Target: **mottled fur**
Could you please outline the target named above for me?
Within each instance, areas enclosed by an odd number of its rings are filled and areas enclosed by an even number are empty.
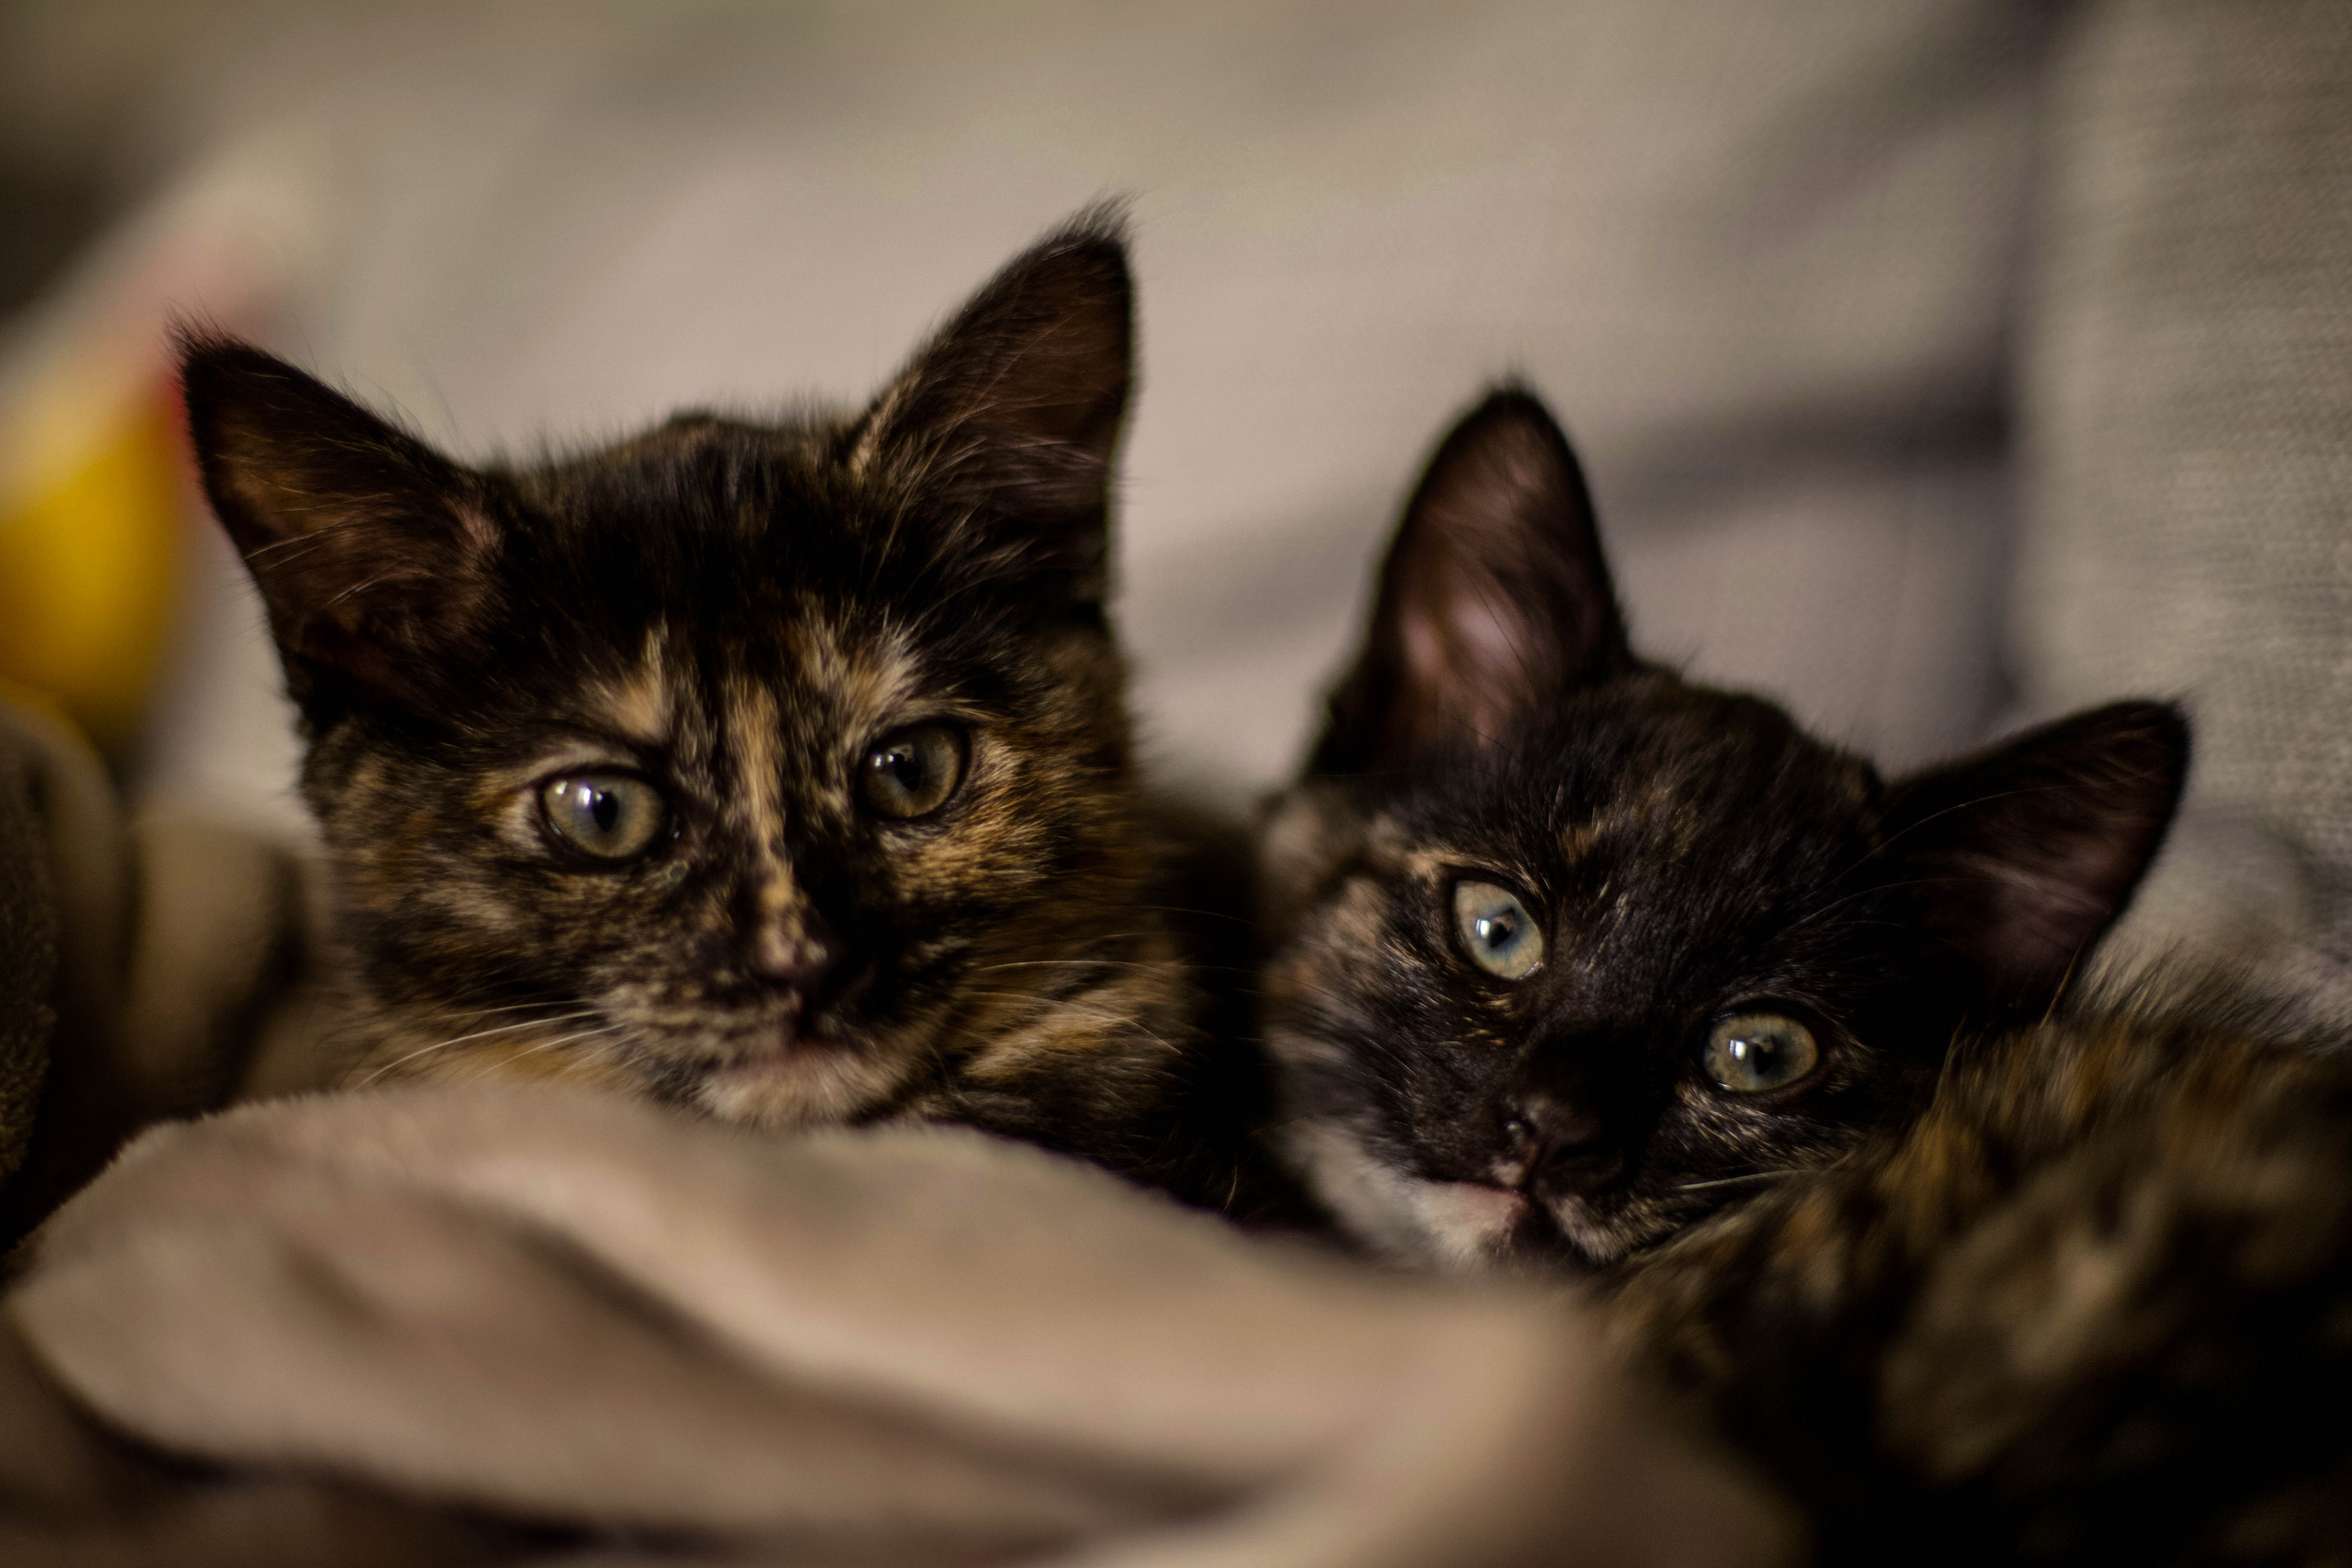
[[[1272,813],[1265,843],[1276,939],[1265,991],[1296,1158],[1350,1229],[1388,1252],[1457,1267],[1566,1265],[1603,1305],[1628,1348],[1787,1488],[1811,1522],[1821,1562],[2344,1563],[2352,1552],[2352,1042],[2340,1020],[2301,1018],[2193,971],[2084,997],[2068,976],[2126,899],[2170,816],[2187,756],[2179,717],[2158,704],[2123,705],[2053,726],[1979,758],[1891,785],[1758,700],[1697,689],[1630,655],[1572,458],[1539,406],[1506,393],[1468,417],[1434,459],[1391,555],[1370,634],[1307,777]],[[1697,1068],[1707,1020],[1755,1008],[1804,1018],[1822,1041],[1821,1066],[1769,1093],[1728,1093]],[[1546,963],[1519,983],[1499,982],[1465,959],[1442,893],[1464,873],[1522,889],[1550,943]]]
[[[2215,980],[2173,981],[2156,993],[2079,1002],[2059,1017],[1956,1046],[1943,1085],[1923,1115],[1870,1139],[1833,1167],[1780,1184],[1677,1237],[1624,1269],[1614,1308],[1636,1344],[1807,1505],[1825,1562],[2245,1563],[2352,1562],[2352,1456],[2343,1414],[2352,1401],[2352,1063],[2343,1037],[2302,1038]]]
[[[1129,395],[1132,307],[1117,223],[1091,214],[1007,266],[864,412],[761,422],[689,413],[619,444],[530,466],[461,467],[294,369],[232,341],[192,335],[184,369],[191,424],[210,498],[261,586],[309,742],[301,789],[322,826],[362,1022],[350,1081],[525,1074],[643,1093],[759,1127],[908,1118],[971,1122],[1205,1190],[1223,1141],[1191,1121],[1202,1101],[1193,986],[1179,940],[1155,904],[1161,846],[1138,805],[1119,652],[1105,619],[1112,460]],[[638,860],[605,866],[566,852],[542,818],[541,783],[600,769],[650,782],[670,803],[673,835]],[[878,736],[925,721],[954,726],[969,748],[963,784],[935,815],[896,822],[860,809],[852,777]]]
[[[1265,978],[1267,1037],[1284,1077],[1283,1134],[1296,1162],[1347,1228],[1391,1256],[1467,1267],[1517,1259],[1602,1268],[1735,1200],[1751,1177],[1829,1164],[1927,1100],[1956,1026],[2040,1010],[2126,899],[2169,817],[2186,760],[2182,721],[2162,704],[2121,704],[2040,730],[1985,755],[1888,784],[1865,760],[1808,736],[1770,702],[1691,684],[1631,653],[1575,459],[1548,414],[1525,394],[1504,392],[1467,416],[1433,458],[1389,555],[1370,629],[1305,779],[1272,807],[1262,841],[1272,955]],[[1753,1006],[1804,1018],[1820,1039],[1824,1062],[1804,1083],[1767,1094],[1728,1095],[1699,1072],[1698,1046],[1714,1019]],[[1448,890],[1465,875],[1520,889],[1547,937],[1549,961],[1524,982],[1504,983],[1472,967],[1457,943]]]

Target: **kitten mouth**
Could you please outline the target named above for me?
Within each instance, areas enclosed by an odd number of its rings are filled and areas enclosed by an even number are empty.
[[[908,1066],[887,1052],[785,1026],[704,1059],[678,1076],[678,1097],[683,1102],[723,1121],[767,1128],[803,1126],[852,1120],[887,1099]]]
[[[1472,1180],[1426,1183],[1413,1196],[1419,1218],[1444,1261],[1465,1265],[1510,1250],[1518,1229],[1528,1221],[1532,1206],[1523,1193]]]
[[[757,1078],[830,1064],[851,1052],[842,1040],[809,1028],[804,1016],[794,1014],[730,1044],[730,1047],[707,1058],[700,1070],[712,1079],[734,1076]]]

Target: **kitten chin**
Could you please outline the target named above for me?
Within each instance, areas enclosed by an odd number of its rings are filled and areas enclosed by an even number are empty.
[[[307,741],[301,789],[323,829],[359,1047],[350,1081],[532,1075],[650,1097],[761,1128],[911,1119],[963,1121],[1076,1152],[1198,1196],[1240,1190],[1247,1066],[1218,1058],[1200,1028],[1192,963],[1164,914],[1165,837],[1138,803],[1120,654],[1106,618],[1113,466],[1131,387],[1132,298],[1117,218],[1097,211],[1045,239],[987,283],[864,409],[752,419],[690,412],[620,443],[524,465],[463,465],[298,370],[242,343],[193,333],[183,338],[185,403],[208,497],[259,587]]]

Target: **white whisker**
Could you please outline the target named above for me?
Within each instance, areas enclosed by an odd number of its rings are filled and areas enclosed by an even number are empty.
[[[530,1028],[567,1024],[595,1016],[593,1008],[546,1018],[526,1019],[436,1042],[407,1053],[379,1068],[357,1087],[365,1088],[393,1070],[418,1058],[490,1036]],[[499,1009],[487,1009],[483,1012],[496,1011]]]

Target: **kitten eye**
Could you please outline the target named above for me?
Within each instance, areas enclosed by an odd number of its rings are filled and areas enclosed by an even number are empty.
[[[1514,982],[1528,976],[1540,965],[1544,955],[1544,940],[1538,924],[1520,900],[1509,890],[1493,883],[1466,879],[1455,883],[1453,899],[1457,937],[1473,963],[1489,973]]]
[[[968,748],[962,732],[945,724],[918,724],[890,734],[871,744],[858,767],[857,790],[864,806],[879,816],[909,821],[934,813],[949,800],[963,778]]]
[[[1737,1093],[1754,1093],[1785,1087],[1805,1077],[1818,1063],[1821,1054],[1811,1031],[1802,1024],[1781,1015],[1758,1012],[1732,1015],[1715,1022],[1702,1055],[1702,1066],[1708,1078],[1720,1088]]]
[[[600,858],[617,861],[635,858],[651,846],[669,822],[669,809],[661,793],[644,781],[626,774],[602,773],[554,779],[541,787],[541,804],[549,830],[568,844]]]

